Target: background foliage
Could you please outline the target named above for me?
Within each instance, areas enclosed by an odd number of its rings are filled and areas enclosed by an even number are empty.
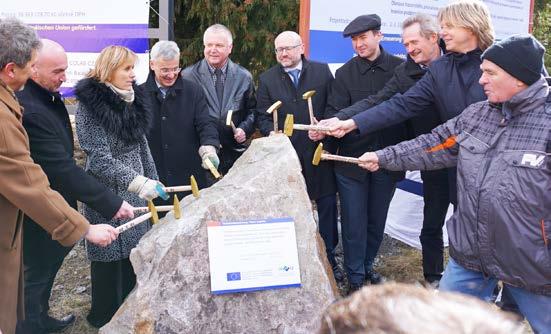
[[[285,30],[298,31],[299,11],[299,0],[174,0],[174,31],[175,39],[182,51],[182,59],[184,67],[194,63],[203,57],[202,35],[205,29],[212,24],[219,23],[226,25],[234,34],[234,45],[231,58],[251,71],[255,78],[262,72],[276,63],[273,48],[273,39],[281,32]],[[534,34],[547,49],[546,56],[546,66],[551,71],[551,0],[535,0],[534,7]],[[157,15],[151,10],[151,26],[157,26]],[[158,8],[158,0],[152,0],[151,5],[154,9]]]

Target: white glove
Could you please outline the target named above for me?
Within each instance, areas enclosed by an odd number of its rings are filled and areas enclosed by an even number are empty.
[[[205,145],[200,147],[198,151],[202,161],[206,160],[204,159],[209,159],[217,170],[220,163],[219,157],[217,156],[215,147],[210,145]],[[203,163],[202,163],[201,167],[207,170],[210,169]]]
[[[130,184],[127,190],[131,192],[137,193],[140,198],[148,200],[151,200],[161,195],[158,185],[161,189],[165,187],[161,183],[155,180],[150,179],[140,175],[137,175],[134,179]]]

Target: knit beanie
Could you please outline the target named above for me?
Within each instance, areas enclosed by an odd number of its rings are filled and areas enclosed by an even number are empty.
[[[481,58],[492,62],[514,77],[528,85],[535,83],[541,76],[543,65],[543,56],[546,49],[532,35],[514,35],[495,43],[491,46],[482,54]]]

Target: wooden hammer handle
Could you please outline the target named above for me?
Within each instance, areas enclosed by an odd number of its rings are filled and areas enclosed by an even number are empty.
[[[321,157],[322,160],[331,160],[338,161],[355,164],[359,164],[359,159],[357,158],[340,156],[338,155],[326,154],[322,154]]]
[[[165,187],[163,188],[165,192],[170,193],[174,192],[191,191],[193,187],[189,186],[171,186],[169,187]]]
[[[165,205],[163,206],[156,206],[157,211],[163,212],[168,211],[170,211],[174,209],[174,206],[170,205]],[[149,212],[149,208],[147,207],[135,207],[134,210],[135,213],[144,213]]]
[[[116,228],[116,230],[120,233],[121,233],[133,227],[146,221],[152,217],[152,214],[149,212],[126,223]]]
[[[319,131],[330,131],[330,128],[328,127],[317,125],[296,124],[295,124],[293,125],[293,129],[298,130],[303,130],[310,131],[308,130]]]

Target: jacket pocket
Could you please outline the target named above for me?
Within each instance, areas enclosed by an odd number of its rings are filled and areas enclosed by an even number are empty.
[[[8,219],[8,222],[4,222],[6,227],[2,229],[2,232],[0,232],[0,248],[7,250],[10,250],[17,246],[17,242],[20,232],[22,224],[23,218],[23,213],[19,210],[17,210],[17,213],[14,219]]]
[[[485,155],[489,147],[488,145],[475,137],[467,133],[465,133],[458,136],[456,140],[460,146],[458,160],[458,175],[462,183],[462,189],[457,189],[462,192],[471,191],[478,188],[477,180],[480,173],[484,173],[485,171],[483,167],[485,160]]]

